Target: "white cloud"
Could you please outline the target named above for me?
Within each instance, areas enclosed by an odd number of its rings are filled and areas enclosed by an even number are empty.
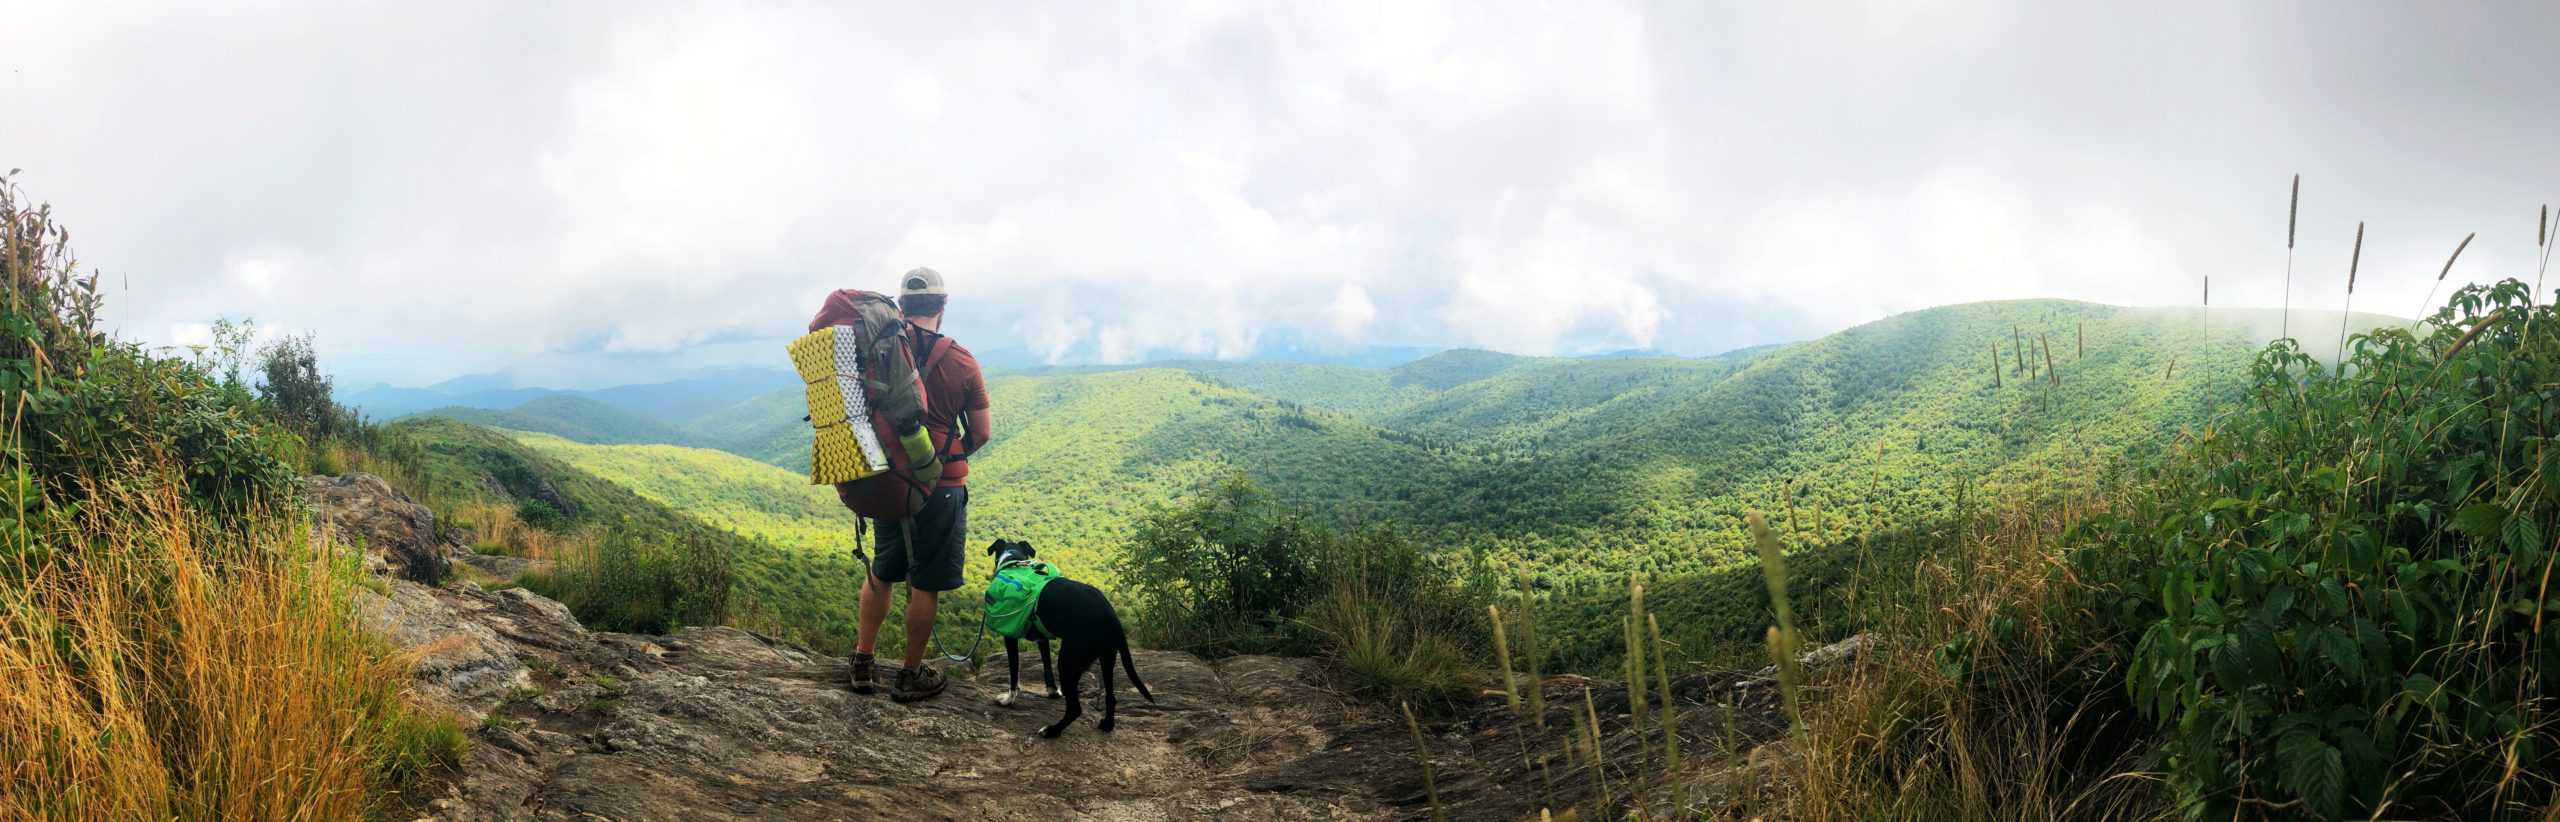
[[[1747,344],[1959,300],[2046,296],[2182,304],[2212,274],[2220,304],[2279,302],[2284,180],[2307,174],[2297,303],[2331,300],[2354,220],[2373,222],[2359,303],[2409,312],[2452,241],[2482,230],[2457,277],[2517,275],[2531,239],[2495,229],[2539,201],[2517,174],[2547,122],[2529,67],[2534,26],[2373,7],[2124,9],[1971,1],[1882,13],[1862,7],[1667,3],[1200,3],[959,11],[915,5],[765,7],[654,1],[640,4],[294,4],[225,9],[84,4],[9,11],[0,35],[0,110],[35,113],[0,130],[0,158],[77,228],[84,256],[134,284],[110,305],[126,331],[163,343],[218,315],[313,330],[339,367],[411,383],[500,366],[550,374],[597,356],[683,360],[722,341],[790,336],[825,292],[929,264],[951,276],[953,330],[981,351],[1015,347],[1050,361],[1243,356],[1274,340],[1481,345],[1526,352]],[[2462,123],[2435,133],[2370,127],[2414,121]]]

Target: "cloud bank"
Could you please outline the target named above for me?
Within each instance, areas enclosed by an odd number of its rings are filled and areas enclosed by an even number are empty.
[[[2552,196],[2547,42],[2560,10],[2515,7],[2475,19],[2447,10],[2332,5],[2092,9],[2030,3],[1813,4],[1187,3],[961,11],[882,5],[253,3],[224,8],[10,3],[0,15],[0,162],[63,212],[82,250],[119,288],[112,317],[129,337],[172,343],[220,315],[318,334],[325,357],[353,379],[416,383],[491,369],[564,384],[629,377],[621,371],[774,360],[766,341],[792,334],[828,288],[888,285],[903,269],[929,264],[950,276],[953,330],[976,347],[1060,362],[1246,356],[1282,341],[1340,350],[1375,344],[1477,346],[1534,354],[1653,347],[1693,354],[1799,337],[1949,301],[2049,296],[2141,304],[2189,304],[2211,275],[2218,304],[2276,305],[2282,293],[2285,185],[2297,171],[2307,179],[2294,301],[2334,307],[2355,220],[2370,222],[2358,306],[2409,314],[2463,233],[2481,232],[2454,278],[2530,277],[2532,208]]]

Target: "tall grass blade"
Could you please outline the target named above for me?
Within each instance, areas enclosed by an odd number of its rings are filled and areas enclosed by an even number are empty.
[[[2451,268],[2476,235],[2476,231],[2467,235],[2458,245],[2441,270],[2439,275],[2415,316],[2421,320],[2429,314],[2433,304],[2433,297],[2449,274]]]
[[[1630,575],[1629,583],[1630,597],[1630,611],[1626,624],[1626,654],[1629,661],[1627,681],[1631,714],[1634,722],[1641,723],[1646,709],[1644,693],[1646,655],[1643,640],[1643,627],[1647,617],[1644,607],[1644,586],[1634,575]]]
[[[2551,216],[2549,207],[2546,203],[2541,210],[2541,215],[2537,220],[2537,241],[2540,255],[2534,292],[2528,302],[2529,305],[2538,300],[2543,288],[2544,280],[2553,246],[2552,235],[2555,231],[2560,231],[2560,220],[2556,220]]]
[[[1435,822],[1447,822],[1447,816],[1436,789],[1436,782],[1424,736],[1409,703],[1400,703],[1416,748],[1416,756],[1421,772],[1426,794]]]
[[[2361,243],[2364,233],[2364,224],[2359,222],[2352,253],[2350,269],[2342,311],[2341,324],[2334,364],[2344,373],[2343,346],[2351,313],[2352,296],[2360,263]]]
[[[1591,765],[1601,790],[1601,808],[1605,810],[1615,804],[1610,790],[1599,720],[1591,689],[1587,683],[1583,691],[1586,721],[1584,728],[1586,733]]]
[[[1673,700],[1665,644],[1662,639],[1658,621],[1651,615],[1647,615],[1647,630],[1650,637],[1654,656],[1654,663],[1659,685],[1659,714],[1664,736],[1665,770],[1673,789],[1672,812],[1675,816],[1683,812],[1686,806],[1686,786],[1681,777],[1682,765],[1681,761],[1678,710]]]
[[[1492,627],[1497,655],[1502,671],[1505,702],[1517,719],[1522,707],[1509,651],[1504,622],[1499,606],[1489,606],[1487,608]]]
[[[2279,339],[2289,339],[2289,318],[2290,284],[2296,238],[2300,183],[2300,175],[2296,174],[2293,179],[2292,190],[2288,211],[2287,249],[2282,315]]]
[[[1797,636],[1795,619],[1787,592],[1786,568],[1782,548],[1757,511],[1746,514],[1746,522],[1760,557],[1777,624],[1768,629],[1767,642],[1780,676],[1780,683],[1792,729],[1800,735],[1804,731],[1798,693],[1799,675],[1797,668]]]
[[[1527,699],[1535,722],[1541,730],[1547,726],[1547,712],[1543,694],[1543,678],[1540,670],[1541,656],[1537,643],[1534,598],[1530,576],[1524,572],[1519,577],[1521,590],[1520,621]]]

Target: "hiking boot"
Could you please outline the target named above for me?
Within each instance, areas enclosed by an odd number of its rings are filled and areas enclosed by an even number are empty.
[[[874,654],[856,652],[852,655],[850,661],[850,689],[857,694],[869,695],[877,692],[877,676],[875,672]]]
[[[919,664],[916,668],[900,670],[890,691],[892,701],[903,703],[928,699],[943,693],[948,683],[943,675],[929,666]]]

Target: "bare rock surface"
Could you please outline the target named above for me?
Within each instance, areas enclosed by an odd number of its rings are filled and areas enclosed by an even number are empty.
[[[1103,735],[1087,721],[1057,741],[1034,736],[1062,707],[1035,696],[1000,708],[1001,671],[956,672],[953,688],[937,699],[907,706],[849,692],[847,663],[734,628],[694,628],[661,638],[585,631],[556,603],[517,589],[492,593],[468,582],[437,588],[404,581],[368,601],[369,614],[395,643],[423,652],[414,685],[421,698],[479,722],[467,761],[435,797],[419,797],[422,811],[445,819],[1246,819],[1313,820],[1395,818],[1410,813],[1355,782],[1320,790],[1255,790],[1246,783],[1332,746],[1351,718],[1317,683],[1305,661],[1244,656],[1212,663],[1184,654],[1140,650],[1136,664],[1159,699],[1153,704],[1124,689],[1117,732]],[[1380,751],[1386,766],[1411,765],[1410,743]]]

